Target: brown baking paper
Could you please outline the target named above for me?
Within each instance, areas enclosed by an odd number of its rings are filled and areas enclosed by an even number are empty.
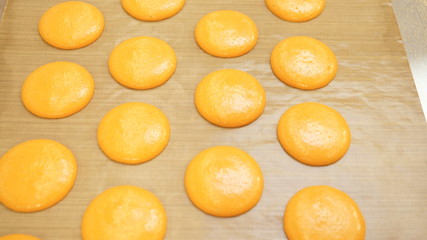
[[[46,9],[62,1],[8,0],[0,29],[0,155],[18,143],[31,139],[46,138],[58,141],[67,146],[75,154],[78,164],[78,177],[73,189],[64,200],[49,209],[34,213],[16,213],[0,204],[0,236],[13,233],[31,234],[45,240],[69,240],[80,239],[80,224],[85,209],[93,198],[110,187],[121,185],[135,185],[153,192],[163,202],[168,218],[167,239],[286,239],[282,226],[282,217],[287,202],[294,193],[306,186],[325,184],[345,191],[357,202],[366,219],[367,231],[366,239],[388,240],[401,239],[424,239],[427,233],[427,129],[390,2],[386,0],[328,0],[325,11],[318,18],[305,23],[292,23],[283,21],[272,14],[261,0],[210,1],[188,0],[182,11],[172,18],[158,22],[140,22],[125,13],[118,0],[86,0],[99,8],[105,16],[105,30],[99,40],[87,47],[76,50],[62,50],[49,46],[38,35],[37,22]],[[186,166],[195,155],[202,150],[217,145],[231,145],[246,151],[256,159],[263,171],[265,182],[265,188],[259,204],[249,212],[235,218],[217,218],[205,214],[192,205],[185,192],[183,181]],[[276,136],[276,125],[283,112],[292,105],[309,101],[323,103],[339,111],[347,120],[352,132],[352,143],[348,152],[338,163],[325,167],[310,167],[295,161],[281,147]],[[166,149],[155,160],[135,166],[120,164],[109,160],[98,147],[96,132],[99,121],[108,110],[123,103],[136,101],[154,104],[166,114],[171,124],[171,139]],[[232,68],[246,71],[259,80],[267,93],[267,105],[262,116],[250,125],[241,128],[227,129],[211,125],[199,115],[193,104],[193,96],[196,85],[207,73],[224,68]],[[80,112],[65,119],[48,120],[34,116],[23,107],[20,98],[22,84],[30,72],[42,65],[54,61],[71,61],[82,65],[93,75],[96,85],[95,94],[89,105]],[[165,84],[152,90],[131,90],[120,85],[110,76],[107,65],[108,56],[114,47],[124,40],[138,36],[153,36],[166,41],[175,49],[178,61],[177,73]],[[326,43],[336,54],[339,64],[338,75],[327,87],[313,91],[303,91],[286,86],[275,77],[270,68],[269,59],[272,48],[283,39],[297,34],[314,37]],[[200,18],[209,12],[222,9],[238,10],[250,16],[258,26],[259,39],[255,48],[246,55],[231,59],[215,58],[202,51],[193,38],[194,27]]]

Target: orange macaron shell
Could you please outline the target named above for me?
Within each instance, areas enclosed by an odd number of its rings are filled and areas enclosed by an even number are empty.
[[[1,235],[0,240],[39,240],[41,239],[30,235],[24,234],[8,234],[10,235],[2,236]]]
[[[102,119],[98,127],[98,143],[103,152],[110,158],[117,162],[129,164],[137,164],[149,161],[159,155],[167,146],[170,136],[170,128],[169,121],[162,111],[154,106],[144,103],[135,102],[133,103],[126,103],[112,109]]]
[[[115,240],[119,239],[134,240],[161,240],[165,238],[167,227],[167,217],[163,206],[159,199],[152,193],[146,190],[135,186],[125,185],[110,188],[106,190],[93,199],[93,200],[86,209],[81,224],[81,232],[83,240]]]
[[[265,0],[266,5],[272,13],[273,13],[278,17],[284,20],[292,22],[305,22],[313,19],[320,15],[323,11],[325,7],[325,0]]]
[[[67,117],[76,113],[83,109],[92,99],[94,92],[94,81],[90,73],[83,67],[75,63],[62,61],[49,63],[42,66],[33,71],[26,79],[23,85],[21,95],[22,101],[27,110],[39,117],[46,118],[62,118]]]
[[[350,129],[345,119],[335,110],[325,105],[318,103],[309,102],[295,105],[286,110],[280,119],[277,128],[277,135],[280,143],[287,153],[297,160],[305,164],[315,166],[323,166],[333,164],[342,158],[346,153],[350,147],[351,139]]]
[[[78,49],[89,45],[97,40],[101,35],[104,29],[104,18],[102,13],[94,6],[88,3],[77,1],[66,1],[58,4],[50,8],[44,13],[39,21],[39,33],[43,40],[52,46],[62,49]]]
[[[211,73],[204,77],[199,83],[196,89],[194,99],[196,108],[203,117],[210,122],[218,126],[230,128],[241,127],[251,123],[261,116],[264,110],[266,103],[266,94],[261,84],[254,77],[247,73],[239,70],[231,69],[223,69]]]
[[[175,52],[171,46],[162,40],[152,37],[143,36],[139,37],[135,37],[124,41],[115,47],[111,53],[109,58],[108,65],[111,74],[116,81],[126,87],[134,89],[149,89],[157,87],[169,80],[176,70],[177,62]]]
[[[252,50],[256,45],[258,38],[258,31],[256,25],[251,18],[244,14],[237,11],[229,10],[221,10],[219,11],[211,12],[200,19],[195,28],[195,38],[198,45],[208,54],[218,57],[229,58],[241,56]]]
[[[21,143],[13,147],[0,158],[0,202],[10,209],[19,212],[36,212],[51,207],[63,199],[73,187],[77,174],[77,166],[75,158],[71,151],[63,145],[55,141],[46,139],[36,139]]]
[[[166,19],[171,17],[178,13],[184,6],[186,0],[158,0],[154,1],[148,0],[121,0],[122,6],[127,13],[133,17],[140,20],[145,21],[158,21]]]
[[[250,210],[257,204],[261,197],[263,189],[263,176],[260,168],[255,160],[247,153],[237,148],[229,146],[217,146],[205,150],[201,152],[191,161],[187,167],[185,175],[185,186],[187,194],[194,205],[204,212],[211,215],[219,217],[233,217],[244,213]]]
[[[336,57],[333,51],[324,43],[314,38],[303,36],[296,36],[287,38],[278,43],[272,50],[270,61],[273,72],[280,80],[289,86],[304,90],[315,90],[326,86],[335,78],[338,69],[338,65]]]
[[[365,240],[366,227],[364,218],[358,206],[354,200],[344,192],[329,186],[311,186],[303,189],[296,193],[289,201],[286,207],[283,219],[283,225],[285,233],[289,240],[311,240],[315,239],[336,240]]]

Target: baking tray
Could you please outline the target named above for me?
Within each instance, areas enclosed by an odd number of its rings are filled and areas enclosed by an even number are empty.
[[[283,21],[272,14],[261,0],[210,1],[188,0],[182,11],[172,18],[158,22],[141,22],[126,14],[117,0],[91,0],[85,1],[98,7],[105,16],[106,27],[100,39],[88,47],[76,50],[59,50],[48,45],[38,36],[37,23],[43,12],[60,1],[8,0],[0,28],[0,155],[17,144],[30,139],[46,138],[58,141],[67,146],[75,154],[78,164],[78,176],[74,187],[65,199],[53,207],[36,213],[16,213],[0,205],[0,236],[17,232],[35,235],[45,240],[62,239],[80,239],[80,224],[85,209],[92,199],[107,188],[120,185],[135,185],[153,192],[163,202],[168,218],[167,239],[286,239],[282,226],[282,216],[287,202],[294,193],[306,186],[325,184],[345,191],[358,203],[366,219],[367,229],[366,239],[424,239],[427,234],[427,129],[391,5],[389,0],[328,0],[325,10],[318,18],[306,23],[292,23]],[[216,218],[203,213],[191,204],[185,192],[183,178],[186,166],[196,154],[202,150],[217,145],[231,145],[246,151],[256,159],[262,169],[265,180],[265,188],[259,204],[246,214],[231,218]],[[290,157],[281,147],[276,136],[276,125],[283,112],[292,105],[310,101],[319,102],[335,108],[347,119],[352,133],[352,144],[344,158],[336,164],[325,167],[312,167],[301,164]],[[133,166],[116,163],[108,159],[98,147],[96,137],[97,124],[108,110],[123,103],[136,101],[154,104],[167,115],[171,124],[171,138],[168,146],[158,157],[147,163]],[[196,85],[207,73],[224,68],[233,68],[248,72],[260,81],[267,93],[267,105],[262,116],[250,125],[241,128],[225,129],[210,124],[199,115],[193,104],[193,96]],[[89,70],[95,79],[95,95],[87,107],[80,112],[67,118],[52,120],[39,118],[26,111],[20,100],[21,86],[28,74],[39,66],[54,61],[70,61],[80,64]],[[152,90],[130,90],[115,82],[108,72],[107,61],[111,50],[122,41],[135,36],[153,36],[166,41],[175,49],[178,61],[177,73],[165,84]],[[328,45],[336,54],[339,64],[338,76],[327,87],[313,91],[303,91],[286,86],[275,77],[269,65],[269,58],[272,48],[284,38],[300,35],[315,37]],[[250,16],[258,26],[259,34],[258,44],[251,52],[241,57],[229,59],[215,58],[203,52],[197,45],[193,36],[194,27],[200,18],[209,12],[222,9],[238,10]]]

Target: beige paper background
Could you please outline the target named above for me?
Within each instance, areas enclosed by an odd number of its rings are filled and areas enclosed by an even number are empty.
[[[94,197],[109,187],[127,184],[139,186],[155,193],[164,204],[168,217],[167,239],[286,239],[282,229],[282,215],[287,202],[292,195],[301,188],[312,185],[327,184],[345,191],[359,204],[367,223],[367,239],[389,240],[402,239],[424,239],[427,233],[427,130],[390,2],[386,0],[328,0],[326,9],[320,17],[307,23],[291,23],[280,20],[269,11],[262,0],[209,1],[188,0],[183,10],[176,16],[160,22],[141,22],[127,15],[122,9],[118,0],[86,0],[104,12],[106,27],[100,39],[90,46],[77,50],[58,50],[44,43],[37,33],[37,22],[44,11],[60,1],[8,0],[0,28],[0,156],[19,142],[37,138],[48,138],[61,142],[72,150],[78,161],[78,177],[74,187],[65,199],[50,209],[35,213],[16,213],[0,205],[0,236],[12,233],[25,233],[34,235],[46,240],[63,239],[80,239],[80,221],[86,207]],[[229,145],[241,148],[253,156],[262,168],[265,180],[265,189],[260,203],[248,213],[234,218],[216,218],[203,213],[193,206],[187,197],[182,183],[186,165],[199,151],[215,145]],[[276,138],[275,127],[281,115],[289,106],[308,101],[316,101],[333,107],[347,119],[352,131],[352,144],[346,156],[336,164],[326,167],[310,167],[298,163],[284,152]],[[130,166],[116,163],[108,159],[97,146],[96,131],[99,121],[108,110],[122,103],[137,101],[153,104],[163,110],[170,120],[172,133],[169,145],[159,157],[145,164]],[[264,114],[255,122],[245,127],[234,129],[224,129],[210,124],[198,114],[193,104],[194,89],[201,78],[212,71],[225,68],[233,68],[246,71],[256,77],[265,88],[268,102]],[[20,99],[20,88],[27,75],[41,65],[59,60],[70,61],[83,65],[92,73],[96,83],[95,95],[89,105],[79,113],[65,119],[49,120],[36,117],[24,109]],[[314,91],[302,91],[285,86],[272,74],[269,63],[270,50],[282,39],[297,35],[305,35],[315,37],[329,45],[337,55],[339,66],[338,76],[328,87]],[[142,35],[157,37],[166,41],[175,49],[179,66],[173,77],[164,85],[151,90],[140,91],[127,89],[114,81],[108,72],[107,59],[112,49],[123,40]],[[208,12],[222,9],[238,10],[250,16],[258,25],[260,39],[254,50],[242,57],[230,59],[215,58],[201,51],[193,39],[193,29],[198,20]]]

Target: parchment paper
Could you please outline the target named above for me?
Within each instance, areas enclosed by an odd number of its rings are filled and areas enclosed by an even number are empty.
[[[61,239],[65,240],[80,239],[80,224],[85,208],[95,196],[110,187],[129,184],[144,188],[156,194],[163,203],[168,215],[167,239],[286,239],[282,226],[282,217],[287,202],[294,193],[306,186],[325,184],[345,191],[359,204],[367,223],[367,239],[387,240],[402,239],[424,239],[427,234],[427,140],[426,125],[389,0],[328,0],[325,11],[318,18],[306,23],[290,23],[279,19],[268,10],[262,0],[216,0],[212,1],[188,0],[182,11],[172,18],[158,22],[141,22],[126,14],[117,0],[86,0],[99,8],[105,16],[106,27],[100,39],[90,46],[77,50],[59,50],[48,45],[38,36],[37,23],[43,12],[60,1],[9,0],[0,27],[0,155],[17,144],[30,139],[47,138],[61,142],[74,152],[78,162],[78,177],[74,187],[65,199],[53,207],[37,213],[16,213],[0,205],[0,236],[17,232],[35,235],[45,240]],[[256,159],[263,171],[266,187],[258,205],[248,213],[232,218],[217,218],[205,214],[192,205],[185,192],[183,178],[186,166],[195,155],[202,150],[217,145],[231,145],[246,151]],[[283,112],[292,105],[309,101],[320,102],[336,109],[348,120],[352,133],[352,144],[344,158],[336,164],[325,167],[312,167],[301,164],[285,153],[276,137],[276,125]],[[139,101],[152,104],[163,110],[170,120],[172,132],[169,144],[162,154],[148,163],[133,166],[116,163],[108,159],[98,147],[96,137],[97,125],[105,113],[117,105],[133,101]],[[193,96],[196,85],[207,73],[224,68],[231,68],[247,71],[260,81],[267,93],[267,106],[262,116],[250,125],[234,129],[225,129],[210,124],[199,115],[193,104]],[[30,72],[43,64],[61,60],[75,62],[87,68],[94,77],[96,84],[95,95],[87,107],[80,112],[66,119],[50,120],[39,118],[26,111],[20,100],[22,83]],[[167,83],[155,89],[142,91],[128,89],[115,82],[108,72],[107,61],[111,50],[122,41],[135,36],[152,36],[165,40],[175,49],[178,60],[178,70]],[[298,35],[305,35],[317,38],[327,44],[337,55],[339,66],[337,77],[325,88],[313,91],[303,91],[286,86],[273,75],[269,63],[270,51],[281,39]],[[202,16],[212,11],[223,9],[238,10],[250,16],[258,26],[259,40],[254,50],[241,57],[230,59],[215,58],[203,52],[194,41],[193,32],[195,25]]]

